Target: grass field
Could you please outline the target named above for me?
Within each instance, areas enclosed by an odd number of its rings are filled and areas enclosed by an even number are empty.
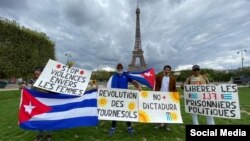
[[[54,131],[52,133],[52,140],[57,141],[128,141],[126,140],[133,141],[185,141],[185,124],[191,124],[191,118],[190,114],[185,113],[184,110],[183,100],[181,100],[182,117],[184,124],[170,124],[171,131],[169,132],[163,129],[154,129],[154,124],[133,123],[133,127],[135,128],[137,134],[130,136],[126,131],[126,126],[125,122],[117,122],[117,132],[112,136],[108,136],[108,130],[111,125],[111,121],[100,121],[98,127],[84,127],[64,130]],[[29,131],[19,128],[17,121],[18,121],[18,112],[20,97],[20,90],[14,91],[0,91],[0,141],[30,141],[34,140],[37,132],[35,131]],[[229,119],[215,118],[216,124],[229,125],[236,124],[245,125],[250,124],[250,87],[239,88],[239,95],[241,114],[241,119]],[[206,122],[204,115],[199,117],[200,124],[205,124]]]

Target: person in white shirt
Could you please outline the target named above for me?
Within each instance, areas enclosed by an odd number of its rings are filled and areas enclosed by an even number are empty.
[[[172,75],[171,74],[171,66],[169,65],[165,65],[163,68],[163,72],[162,74],[157,76],[156,78],[154,91],[155,89],[155,91],[170,92],[177,92],[176,84],[176,80],[174,76]],[[169,125],[168,127],[167,124],[164,124],[162,123],[157,126],[154,127],[157,128],[155,129],[164,128],[168,131],[170,131]]]

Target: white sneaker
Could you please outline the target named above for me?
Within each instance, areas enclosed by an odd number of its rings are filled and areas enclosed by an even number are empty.
[[[156,129],[164,128],[164,124],[162,123],[154,127]]]

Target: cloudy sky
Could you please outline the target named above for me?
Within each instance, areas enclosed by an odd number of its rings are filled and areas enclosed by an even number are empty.
[[[132,58],[132,52],[134,48],[136,15],[135,11],[138,3],[141,12],[140,17],[141,26],[142,48],[144,52],[144,58],[149,67],[154,67],[158,73],[164,65],[170,64],[174,70],[186,69],[190,69],[193,64],[199,64],[201,68],[224,69],[236,69],[241,67],[241,54],[236,52],[242,52],[244,59],[244,66],[250,66],[250,0],[138,0],[51,0],[0,0],[0,17],[4,17],[10,20],[14,20],[21,25],[36,31],[45,33],[56,45],[56,57],[59,62],[66,63],[68,57],[64,54],[71,54],[70,60],[74,61],[76,67],[92,70],[109,67],[114,68],[118,62],[123,63],[126,69]]]

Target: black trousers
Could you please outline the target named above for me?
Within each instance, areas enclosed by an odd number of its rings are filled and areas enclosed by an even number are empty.
[[[117,121],[112,121],[112,128],[115,128],[116,126]],[[131,127],[132,123],[130,122],[125,122],[127,123],[127,127]]]

